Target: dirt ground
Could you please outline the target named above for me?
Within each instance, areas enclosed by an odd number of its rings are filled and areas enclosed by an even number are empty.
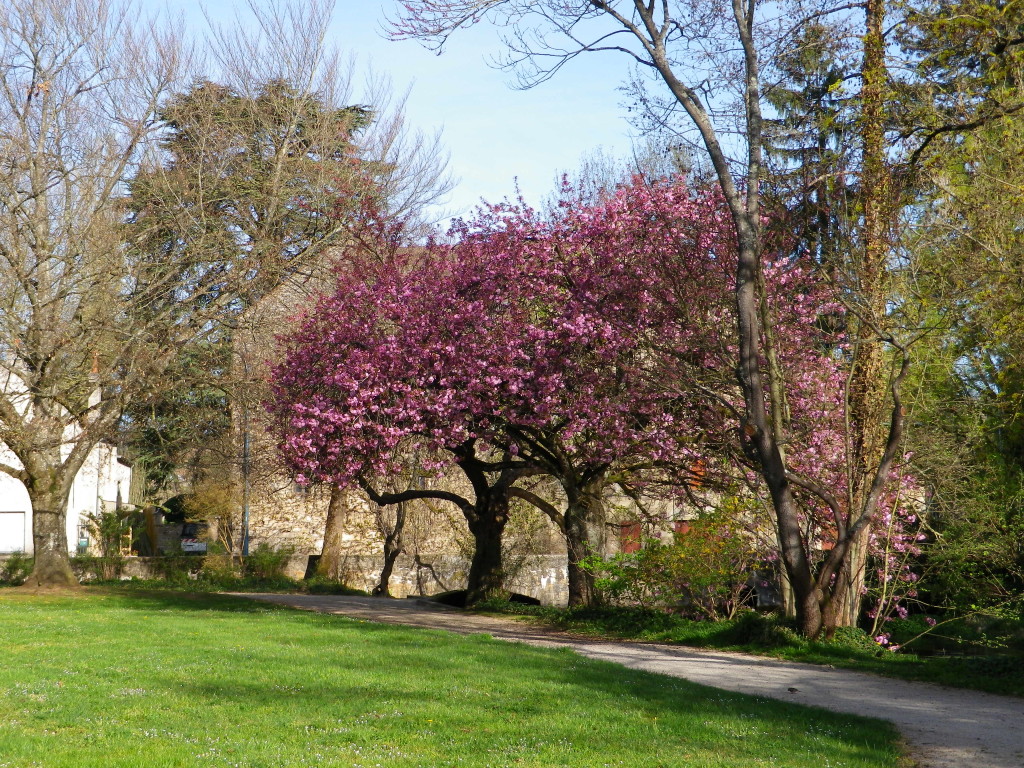
[[[549,647],[566,646],[585,656],[684,679],[721,689],[890,720],[899,728],[920,768],[1024,768],[1024,699],[896,680],[846,670],[774,660],[734,653],[701,650],[665,645],[586,640],[504,619],[480,616],[421,600],[331,596],[251,594],[244,597],[365,620],[451,631],[466,634],[481,633],[505,640]]]

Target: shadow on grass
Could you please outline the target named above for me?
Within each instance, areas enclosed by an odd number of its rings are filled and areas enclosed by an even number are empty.
[[[118,600],[126,607],[135,607],[141,610],[170,609],[193,612],[271,613],[289,609],[282,606],[259,602],[245,598],[208,592],[195,592],[173,589],[145,589],[110,586],[83,587],[83,594],[95,595]]]

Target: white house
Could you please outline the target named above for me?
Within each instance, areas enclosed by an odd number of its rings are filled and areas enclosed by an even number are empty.
[[[92,448],[74,480],[68,501],[66,527],[69,552],[77,552],[85,530],[84,526],[86,515],[114,509],[121,500],[127,501],[131,482],[131,467],[120,460],[116,446],[101,442]],[[32,509],[28,493],[20,481],[0,471],[0,554],[19,552],[31,554],[33,550],[32,525]],[[4,372],[0,393],[20,409],[28,408],[26,399],[19,394],[25,389],[17,373],[9,369]],[[4,443],[0,441],[0,462],[19,469],[23,465]],[[62,453],[66,458],[78,434],[78,427],[71,422],[66,429]],[[90,405],[98,404],[101,395],[98,387],[90,397]]]
[[[120,499],[127,503],[131,478],[131,468],[120,461],[116,446],[101,443],[93,448],[74,480],[67,508],[67,537],[69,549],[72,553],[78,550],[80,540],[84,537],[86,515],[114,509]],[[0,554],[19,552],[31,553],[33,549],[32,532],[32,511],[28,494],[21,482],[0,472]],[[6,447],[0,444],[0,461],[18,467],[18,462]]]

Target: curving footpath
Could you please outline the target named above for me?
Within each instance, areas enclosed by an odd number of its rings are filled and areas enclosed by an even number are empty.
[[[391,600],[384,598],[264,594],[238,594],[243,597],[364,620],[391,623],[470,634],[483,633],[504,640],[553,647],[568,647],[583,655],[731,691],[799,703],[845,713],[864,714],[888,720],[899,728],[921,768],[1024,768],[1024,699],[898,680],[845,670],[775,660],[741,654],[654,644],[584,640],[550,630],[538,629],[511,620],[475,615],[424,600]]]

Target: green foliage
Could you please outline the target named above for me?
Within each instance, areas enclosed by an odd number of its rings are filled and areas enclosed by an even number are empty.
[[[276,550],[265,544],[260,544],[249,556],[239,559],[227,554],[209,554],[204,557],[196,579],[206,586],[222,590],[243,591],[251,589],[280,590],[296,590],[297,583],[283,574],[283,570],[292,554],[290,549],[284,548]]]
[[[161,162],[144,162],[130,181],[125,232],[133,246],[128,252],[132,306],[126,322],[134,327],[168,326],[191,329],[190,344],[172,345],[175,354],[162,361],[161,387],[129,403],[121,423],[124,438],[146,474],[149,498],[160,498],[175,480],[176,470],[187,467],[195,478],[218,459],[217,453],[230,451],[229,391],[238,397],[238,381],[232,377],[233,319],[344,234],[366,206],[381,200],[380,174],[391,170],[378,162],[365,160],[352,142],[354,134],[371,123],[374,115],[367,106],[330,104],[330,92],[314,93],[278,78],[237,88],[203,80],[163,101],[159,113]]]
[[[775,614],[763,615],[750,611],[744,611],[737,615],[734,620],[724,625],[725,630],[720,637],[724,640],[745,647],[751,646],[766,649],[796,647],[804,643],[792,622]]]
[[[216,453],[231,429],[225,379],[230,369],[232,349],[229,338],[216,337],[199,341],[181,350],[165,372],[167,384],[150,397],[129,403],[121,422],[122,436],[126,448],[145,477],[147,499],[162,498],[177,479],[177,470],[182,467],[195,468],[203,463],[209,453]]]
[[[215,585],[225,589],[232,589],[236,583],[242,581],[243,571],[228,554],[207,554],[202,560],[202,564],[196,577],[209,585]]]
[[[245,292],[233,298],[231,306],[239,311],[280,283],[281,278],[301,264],[308,251],[318,250],[342,235],[342,222],[351,222],[361,204],[380,195],[373,175],[374,167],[359,158],[352,142],[353,133],[371,122],[372,112],[363,106],[336,107],[282,80],[269,80],[244,93],[218,83],[202,81],[164,103],[160,116],[166,125],[161,146],[169,160],[159,168],[145,168],[131,180],[129,225],[146,235],[145,250],[140,256],[140,279],[148,289],[149,272],[160,275],[163,263],[175,263],[192,281],[189,299],[155,290],[147,311],[185,312],[223,302],[224,278],[235,273],[245,276]]]
[[[910,416],[914,470],[930,491],[928,510],[935,537],[925,561],[921,591],[931,604],[957,614],[999,611],[1024,591],[1024,343],[1024,306],[1021,279],[1024,269],[1024,231],[1019,224],[1024,196],[1024,119],[1017,115],[986,123],[966,136],[936,140],[924,158],[922,178],[931,182],[918,209],[921,222],[909,244],[915,260],[914,301],[926,309],[922,325],[936,330],[917,346],[916,393]],[[1008,57],[978,56],[985,45],[997,44],[1007,29],[974,24],[988,17],[994,8],[959,2],[933,4],[918,21],[918,32],[942,43],[943,36],[955,35],[956,40],[929,48],[935,66],[948,67],[970,80],[989,76],[980,70],[1019,61],[1023,48],[1005,52]],[[974,16],[965,29],[937,12],[943,8],[969,10]],[[1002,103],[1022,102],[1024,90],[999,85]],[[1004,23],[1020,17],[1021,9],[1007,7]],[[963,69],[972,59],[979,70],[972,74]]]
[[[722,509],[690,522],[690,530],[677,536],[670,546],[651,539],[637,553],[617,554],[607,558],[593,556],[584,560],[584,566],[597,576],[596,585],[610,601],[620,604],[666,608],[693,618],[720,618],[733,616],[740,605],[748,576],[759,564],[760,556],[754,541],[743,528],[741,512],[724,504]]]
[[[996,457],[966,477],[957,509],[942,509],[942,515],[935,523],[940,535],[931,552],[929,586],[933,601],[959,614],[982,610],[997,611],[1024,591],[1024,485],[1024,470],[1006,468]]]
[[[910,642],[915,653],[924,654],[968,656],[999,654],[1024,655],[1024,620],[1018,604],[1016,613],[1006,612],[1002,617],[980,612],[939,622],[926,616],[917,615],[902,619],[895,619],[884,625],[891,642],[905,646]]]
[[[124,566],[124,554],[132,549],[132,524],[135,518],[134,512],[127,510],[103,510],[98,512],[90,512],[85,515],[86,527],[98,550],[98,555],[81,554],[72,558],[73,563],[85,576],[107,580],[115,579],[120,576]]]
[[[258,580],[270,581],[282,577],[284,568],[294,553],[294,549],[287,547],[273,548],[262,542],[243,560],[245,574]]]
[[[784,230],[782,237],[794,250],[834,269],[848,256],[852,225],[851,215],[856,203],[857,192],[852,185],[849,146],[855,135],[853,104],[844,87],[846,73],[843,58],[848,52],[841,38],[825,24],[810,22],[802,27],[796,40],[780,57],[778,63],[782,81],[765,94],[777,117],[765,121],[767,167],[770,172],[766,180],[765,196],[774,209],[786,214],[771,217],[767,226]]]
[[[35,561],[31,556],[21,552],[16,552],[5,556],[0,563],[0,585],[17,586],[23,584],[31,572]]]
[[[198,558],[192,555],[177,554],[175,555],[164,555],[150,558],[148,562],[157,579],[169,585],[185,586],[196,581],[201,571],[205,558]]]
[[[85,515],[86,526],[97,547],[102,558],[119,556],[126,545],[130,548],[131,528],[131,515],[126,511],[110,511],[105,510],[98,512],[90,512]]]

